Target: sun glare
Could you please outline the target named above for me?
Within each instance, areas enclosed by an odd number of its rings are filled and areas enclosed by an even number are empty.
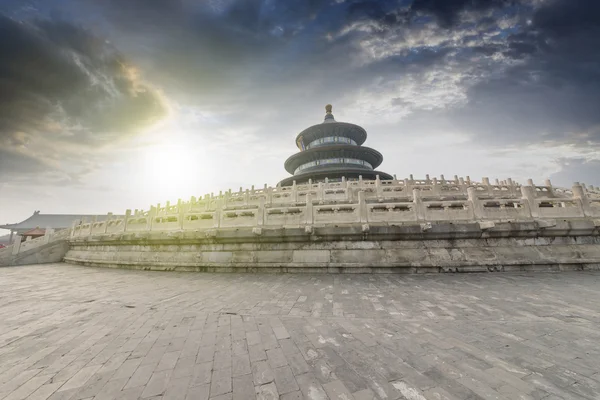
[[[199,195],[198,191],[207,183],[205,178],[211,176],[210,171],[206,169],[211,165],[205,158],[203,152],[198,152],[192,147],[181,144],[168,144],[149,148],[143,154],[143,171],[148,192],[152,193],[154,197],[172,201],[178,198],[186,199],[192,195]]]

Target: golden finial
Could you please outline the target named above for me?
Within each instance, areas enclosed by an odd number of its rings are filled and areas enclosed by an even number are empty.
[[[331,104],[328,104],[325,106],[326,112],[327,113],[329,114],[332,113],[332,106]]]

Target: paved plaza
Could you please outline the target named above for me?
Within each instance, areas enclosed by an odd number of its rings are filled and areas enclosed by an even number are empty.
[[[517,274],[361,275],[266,275],[150,272],[91,268],[62,264],[0,268],[0,399],[12,400],[123,399],[356,399],[600,399],[600,273],[585,272]]]

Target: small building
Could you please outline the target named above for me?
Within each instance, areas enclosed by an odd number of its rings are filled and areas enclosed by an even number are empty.
[[[71,228],[76,220],[80,223],[87,222],[95,220],[102,221],[113,218],[122,218],[122,215],[114,215],[110,213],[102,215],[70,214],[41,214],[39,210],[34,212],[33,215],[23,221],[17,223],[0,225],[0,229],[6,229],[11,231],[10,236],[9,243],[13,243],[15,234],[23,236],[22,240],[27,240],[44,235],[47,228],[51,228],[55,231]]]
[[[42,229],[38,227],[35,228],[22,233],[21,235],[23,239],[22,240],[24,241],[37,238],[45,235],[46,229]]]

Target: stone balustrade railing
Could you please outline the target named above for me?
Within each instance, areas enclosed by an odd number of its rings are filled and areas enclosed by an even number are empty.
[[[4,248],[0,249],[0,265],[2,265],[1,259],[2,260],[24,253],[27,251],[43,246],[49,243],[68,239],[71,235],[71,229],[65,229],[57,231],[50,229],[46,229],[46,234],[43,236],[25,241],[22,241],[22,236],[17,236],[14,243]]]
[[[588,188],[576,183],[571,190],[556,188],[548,182],[543,186],[534,185],[530,179],[527,186],[518,185],[509,180],[492,184],[485,177],[482,183],[471,182],[468,178],[415,180],[411,178],[402,181],[392,180],[325,182],[284,187],[265,187],[261,189],[251,189],[234,193],[230,191],[197,199],[193,197],[187,202],[180,200],[174,206],[168,202],[164,205],[158,204],[148,211],[138,210],[127,210],[125,217],[117,217],[105,221],[75,222],[72,231],[73,237],[122,232],[193,230],[248,227],[284,227],[319,226],[333,224],[378,223],[394,224],[445,221],[524,221],[548,218],[600,218],[600,194],[592,187]]]

